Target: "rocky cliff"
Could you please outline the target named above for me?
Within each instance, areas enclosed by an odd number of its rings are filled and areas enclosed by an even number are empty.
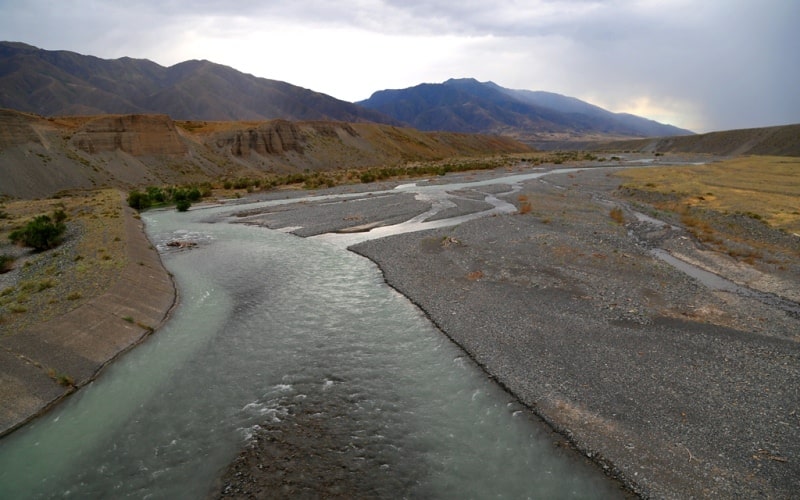
[[[303,154],[303,139],[299,128],[296,124],[283,120],[277,120],[257,125],[258,126],[224,132],[215,133],[210,141],[221,151],[225,151],[237,157],[249,157],[252,153],[263,156],[274,155],[280,155],[292,151]]]

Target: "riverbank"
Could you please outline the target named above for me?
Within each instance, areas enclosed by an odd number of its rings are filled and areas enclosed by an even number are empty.
[[[607,203],[618,182],[604,173],[587,171],[573,176],[553,176],[526,185],[521,194],[535,202],[530,214],[476,220],[456,227],[422,234],[413,233],[361,244],[353,249],[375,261],[383,269],[388,283],[419,305],[442,330],[469,353],[484,369],[584,452],[644,497],[677,498],[708,496],[789,498],[800,486],[800,420],[798,318],[745,297],[712,290],[654,258],[627,232],[632,229],[611,220]],[[678,231],[666,239],[689,254],[700,252],[684,232]],[[781,274],[781,280],[798,289],[797,270]]]
[[[0,398],[4,402],[0,414],[0,436],[7,434],[45,412],[74,391],[92,381],[108,363],[143,340],[165,321],[176,300],[176,290],[156,251],[145,235],[143,225],[134,211],[125,205],[120,195],[119,202],[122,208],[121,224],[124,229],[117,241],[98,242],[103,247],[118,243],[125,249],[123,267],[113,269],[110,282],[82,286],[80,290],[64,293],[68,301],[70,292],[77,298],[98,284],[103,291],[79,304],[67,313],[14,331],[4,329],[0,342]],[[77,241],[85,235],[74,234],[74,241],[55,251],[60,254],[47,262],[52,278],[69,286],[71,281],[78,281],[81,268],[73,265],[86,257],[79,253]]]
[[[678,225],[649,222],[636,216],[641,207],[618,195],[619,180],[609,170],[588,168],[575,173],[555,174],[523,183],[519,191],[504,198],[518,206],[518,214],[476,219],[453,227],[387,237],[355,245],[352,250],[374,260],[384,272],[386,282],[417,304],[446,335],[462,347],[487,373],[601,467],[643,497],[669,498],[759,496],[789,499],[800,487],[800,357],[798,316],[755,298],[710,288],[653,256],[651,248],[666,248],[674,255],[767,293],[783,296],[800,286],[800,271],[797,260],[753,266],[709,250]],[[323,207],[313,202],[266,212],[248,221],[307,235],[383,221],[378,204],[326,203]],[[460,191],[460,201],[450,212],[469,212],[470,203],[492,187]],[[313,229],[297,227],[304,215],[325,210],[327,225],[311,217]],[[389,198],[395,214],[404,198],[395,194]],[[231,473],[226,486],[236,491],[237,480]],[[236,466],[240,472],[247,466],[246,452]],[[267,456],[268,451],[251,452],[250,456]]]

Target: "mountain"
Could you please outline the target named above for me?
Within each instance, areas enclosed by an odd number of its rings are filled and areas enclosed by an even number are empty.
[[[148,60],[125,58],[107,60],[66,51],[48,51],[17,42],[0,42],[0,107],[49,116],[143,113],[167,114],[174,119],[193,120],[265,120],[279,118],[293,120],[333,120],[355,122],[365,121],[396,124],[400,123],[378,112],[316,92],[283,82],[256,77],[213,62],[191,60],[167,68]]]
[[[592,136],[611,137],[641,137],[687,135],[693,132],[629,114],[611,112],[578,99],[548,92],[508,89],[491,82],[479,82],[474,79],[452,79],[440,84],[423,84],[405,89],[380,91],[358,104],[390,116],[421,130],[444,130],[477,133],[492,133],[510,135],[527,140],[563,139]]]
[[[308,174],[331,172],[344,176],[348,169],[398,166],[457,157],[480,157],[510,153],[530,153],[530,147],[506,137],[440,132],[426,132],[389,125],[363,122],[299,121],[276,120],[247,122],[175,121],[166,115],[110,115],[49,118],[0,108],[0,201],[5,197],[33,198],[50,196],[65,190],[115,187],[125,190],[153,185],[180,184],[244,177],[261,179],[271,175]]]
[[[407,89],[378,91],[365,101],[354,104],[284,82],[257,77],[206,60],[190,60],[166,68],[151,61],[126,57],[110,60],[64,51],[48,51],[19,42],[0,42],[0,107],[50,116],[113,114],[165,114],[177,120],[326,120],[410,125],[418,129],[507,135],[527,142],[687,135],[692,132],[628,114],[613,113],[577,99],[553,93],[506,89],[491,82],[482,83],[472,79],[452,79],[440,84],[423,84]]]

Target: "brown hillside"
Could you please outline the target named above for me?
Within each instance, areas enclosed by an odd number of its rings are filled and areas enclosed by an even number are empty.
[[[701,153],[726,156],[753,155],[800,156],[800,124],[791,125],[715,132],[697,135],[620,141],[597,144],[588,149],[615,150],[628,150],[659,153]]]
[[[109,187],[128,189],[150,185],[181,184],[213,180],[225,177],[250,176],[393,165],[414,161],[436,160],[454,156],[480,156],[531,151],[530,147],[511,139],[469,134],[426,132],[380,124],[312,121],[298,122],[279,120],[256,122],[236,122],[174,121],[165,115],[112,115],[48,118],[7,110],[0,111],[0,196],[23,198],[47,197],[64,190]]]

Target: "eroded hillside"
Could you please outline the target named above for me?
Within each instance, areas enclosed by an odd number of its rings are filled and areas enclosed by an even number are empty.
[[[332,122],[293,122],[282,120],[255,122],[236,122],[174,121],[165,115],[108,115],[81,117],[46,118],[9,110],[0,111],[0,196],[24,198],[47,197],[64,190],[109,187],[127,189],[156,184],[181,184],[233,177],[398,165],[416,161],[436,160],[457,156],[476,156],[528,152],[530,147],[508,138],[452,133],[428,132],[379,124]]]

